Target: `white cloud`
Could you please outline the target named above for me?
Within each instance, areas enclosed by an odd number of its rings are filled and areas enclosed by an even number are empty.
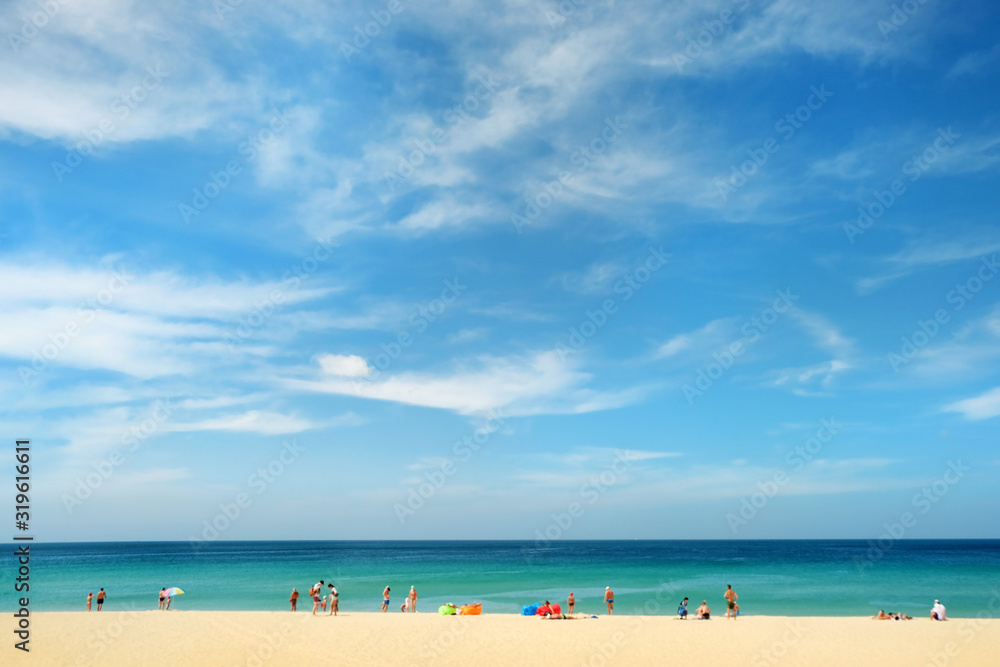
[[[671,357],[684,353],[691,355],[698,354],[703,354],[709,350],[734,341],[738,339],[738,335],[735,329],[736,322],[734,318],[722,318],[711,321],[699,329],[687,333],[679,334],[662,344],[655,353],[655,358],[659,359]]]
[[[276,435],[297,433],[323,427],[323,423],[288,415],[265,411],[252,410],[244,413],[218,416],[213,418],[192,422],[169,422],[164,425],[164,430],[174,432],[217,431],[252,432],[264,435]]]
[[[367,377],[373,370],[362,357],[355,355],[345,355],[327,354],[321,356],[318,360],[324,373],[335,376],[350,377]]]
[[[963,414],[968,420],[982,420],[1000,416],[1000,386],[984,393],[979,396],[954,402],[945,406],[944,410],[950,412],[957,412]]]
[[[615,408],[638,400],[642,393],[639,389],[620,392],[599,392],[582,387],[591,378],[588,374],[577,371],[554,350],[523,357],[479,357],[473,370],[466,363],[448,374],[416,373],[403,373],[370,381],[359,381],[325,373],[317,380],[288,379],[284,384],[290,388],[305,391],[346,395],[452,410],[464,414],[485,414],[492,410],[503,410],[504,414],[578,413]]]

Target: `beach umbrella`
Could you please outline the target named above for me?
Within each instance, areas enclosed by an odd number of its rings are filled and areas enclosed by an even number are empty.
[[[177,595],[184,594],[184,591],[179,588],[175,587],[167,588],[164,593],[164,597],[171,597]]]

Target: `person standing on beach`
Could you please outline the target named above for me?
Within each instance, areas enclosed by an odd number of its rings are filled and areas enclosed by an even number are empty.
[[[309,590],[313,600],[313,607],[312,614],[315,615],[320,603],[320,596],[324,582],[321,580]]]
[[[101,611],[104,602],[106,598],[106,594],[103,588],[101,588],[97,596],[97,611]]]
[[[575,601],[574,592],[570,592],[567,602],[568,614],[574,614]]]
[[[87,611],[90,611],[91,609],[92,602],[94,595],[91,591],[88,595],[86,605]]]
[[[606,587],[605,598],[607,609],[608,615],[613,615],[614,594],[610,587]]]
[[[383,613],[387,611],[389,605],[390,599],[390,588],[388,585],[383,592],[383,600],[381,610]]]
[[[291,594],[290,599],[291,611],[294,612],[297,610],[297,601],[299,597],[299,593],[296,588],[293,587],[293,590]]]
[[[736,601],[738,597],[737,593],[732,589],[731,585],[727,585],[727,590],[724,596],[727,602],[727,613],[726,615],[727,619],[732,618],[734,621],[736,618]]]
[[[337,590],[333,584],[329,584],[328,587],[330,591],[328,600],[329,604],[329,615],[337,615],[339,604],[339,595]]]
[[[409,594],[409,611],[415,613],[416,609],[417,593],[414,586],[411,586]]]
[[[163,610],[165,605],[165,588],[161,588],[161,591],[159,592],[158,605],[158,610]]]

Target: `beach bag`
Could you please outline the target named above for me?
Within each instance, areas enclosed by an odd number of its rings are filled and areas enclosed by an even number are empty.
[[[522,615],[527,616],[532,616],[536,615],[537,610],[540,605],[536,603],[537,604],[527,605],[522,608]]]

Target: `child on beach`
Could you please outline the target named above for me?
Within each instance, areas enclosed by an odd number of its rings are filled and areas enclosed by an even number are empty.
[[[688,614],[688,610],[687,608],[689,599],[686,596],[679,605],[678,609],[678,613],[681,620],[685,620]]]
[[[320,610],[322,611],[326,611],[327,605],[327,596],[324,595],[321,601],[320,606]]]
[[[88,595],[86,605],[87,612],[91,610],[91,606],[94,595],[91,591]]]

